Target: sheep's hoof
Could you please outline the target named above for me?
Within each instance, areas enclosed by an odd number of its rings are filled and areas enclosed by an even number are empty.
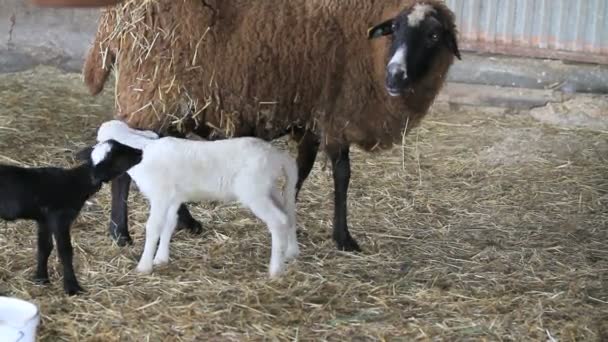
[[[346,236],[345,238],[340,239],[336,239],[337,248],[342,251],[353,252],[361,252],[361,249],[356,241],[350,236]]]
[[[36,275],[33,280],[34,280],[35,283],[41,285],[46,285],[50,284],[50,280],[49,280],[48,276],[40,276]]]
[[[182,218],[180,215],[178,223],[177,230],[186,230],[190,232],[192,234],[198,235],[202,233],[203,232],[203,228],[201,223],[192,218]]]
[[[64,286],[64,290],[67,295],[72,296],[86,292],[84,290],[79,284],[75,283],[76,284],[65,284]]]
[[[118,236],[111,236],[119,247],[124,247],[128,245],[132,245],[133,243],[133,241],[131,237],[129,236],[120,235]]]

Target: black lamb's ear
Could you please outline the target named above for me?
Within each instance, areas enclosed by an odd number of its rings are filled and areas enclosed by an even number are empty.
[[[94,148],[93,146],[89,146],[75,153],[75,156],[76,160],[82,161],[86,161],[87,162],[91,160],[91,154]]]
[[[374,39],[383,36],[389,35],[394,33],[393,29],[393,25],[394,19],[390,19],[388,20],[383,22],[370,28],[369,28],[367,33],[368,39]]]

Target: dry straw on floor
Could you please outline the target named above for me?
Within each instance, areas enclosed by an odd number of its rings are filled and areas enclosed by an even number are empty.
[[[266,277],[270,240],[264,226],[251,215],[235,206],[203,204],[192,207],[195,217],[202,221],[206,232],[200,237],[181,232],[173,238],[171,266],[160,268],[148,277],[132,272],[143,246],[143,227],[148,211],[140,195],[133,189],[130,205],[130,219],[135,245],[122,249],[112,245],[107,233],[110,197],[107,187],[85,207],[73,230],[78,277],[88,293],[74,298],[62,294],[60,266],[54,254],[50,261],[52,286],[38,286],[30,281],[35,265],[35,230],[32,223],[0,223],[0,292],[35,301],[42,307],[41,341],[74,341],[311,340],[374,340],[599,341],[608,339],[608,166],[608,140],[606,134],[582,130],[565,130],[541,125],[525,115],[506,116],[479,110],[450,111],[438,106],[417,131],[405,139],[404,146],[375,156],[354,151],[349,207],[351,231],[365,250],[360,254],[338,253],[330,239],[332,209],[331,176],[317,164],[301,195],[298,212],[302,256],[282,279],[270,282]],[[101,98],[87,97],[78,75],[63,75],[48,68],[0,77],[0,162],[28,165],[71,165],[72,151],[92,141],[96,126],[112,116],[112,88]]]

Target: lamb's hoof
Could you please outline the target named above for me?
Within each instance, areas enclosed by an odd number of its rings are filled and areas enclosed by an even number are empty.
[[[160,266],[168,264],[169,262],[168,257],[167,259],[163,258],[155,258],[153,261],[153,265],[158,266]]]
[[[138,265],[136,268],[136,272],[142,275],[148,275],[152,273],[153,267],[151,266],[144,266]]]
[[[347,236],[346,238],[338,239],[336,239],[336,242],[338,250],[350,252],[361,252],[361,249],[358,244],[351,236]]]
[[[295,248],[291,249],[288,248],[286,252],[285,253],[285,257],[286,261],[291,261],[295,259],[299,256],[299,248]]]
[[[280,265],[276,266],[271,266],[269,269],[269,276],[271,279],[275,279],[279,278],[282,274],[284,270],[284,265]]]
[[[85,292],[83,288],[77,283],[73,284],[65,284],[64,286],[64,290],[67,295],[72,296],[83,293]]]

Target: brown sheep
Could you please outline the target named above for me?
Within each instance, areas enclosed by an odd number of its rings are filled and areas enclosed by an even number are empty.
[[[151,129],[163,134],[192,132],[204,138],[217,139],[239,136],[254,136],[269,140],[290,134],[298,141],[299,190],[312,168],[319,148],[325,151],[332,162],[335,191],[333,237],[339,249],[350,251],[361,250],[347,229],[347,193],[350,176],[349,146],[354,144],[367,151],[379,151],[389,148],[420,122],[440,90],[455,56],[460,58],[453,13],[440,0],[292,0],[278,3],[274,0],[181,0],[154,0],[143,2],[133,0],[103,13],[94,45],[87,57],[84,68],[85,82],[94,95],[101,91],[112,67],[116,68],[116,117],[139,129]],[[113,237],[130,241],[126,220],[129,179],[125,176],[113,184]],[[183,205],[179,215],[186,225],[197,225]]]

